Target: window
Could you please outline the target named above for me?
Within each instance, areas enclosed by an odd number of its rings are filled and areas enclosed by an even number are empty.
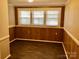
[[[30,24],[30,11],[20,11],[19,14],[20,12],[19,17],[19,25],[24,24],[22,25],[29,24]]]
[[[61,20],[61,8],[18,8],[18,25],[35,25],[48,26],[60,26]]]
[[[44,11],[33,11],[32,13],[33,17],[32,15],[33,19],[33,24],[39,25],[43,25],[44,23]]]
[[[47,18],[46,16],[46,25],[54,26],[58,26],[59,24],[59,18],[58,20],[59,16],[59,11],[47,11],[46,14]]]

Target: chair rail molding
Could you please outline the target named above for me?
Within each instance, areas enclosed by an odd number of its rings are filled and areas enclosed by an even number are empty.
[[[0,37],[0,42],[10,37],[8,36],[10,35],[7,35],[5,36],[1,38]]]
[[[75,43],[79,46],[79,40],[75,37],[65,28],[64,27],[65,32],[72,38]]]

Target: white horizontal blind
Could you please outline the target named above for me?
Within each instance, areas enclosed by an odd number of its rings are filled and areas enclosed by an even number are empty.
[[[19,20],[19,25],[20,25],[24,24],[22,25],[30,24],[30,11],[25,11],[21,10],[20,12],[19,10],[19,18],[18,22]]]
[[[44,11],[32,11],[33,24],[36,25],[43,25],[44,23]]]
[[[46,25],[54,26],[58,26],[59,24],[59,15],[60,11],[58,10],[54,10],[50,11],[47,11],[46,14]]]

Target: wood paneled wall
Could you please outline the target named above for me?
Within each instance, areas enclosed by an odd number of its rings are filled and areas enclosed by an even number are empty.
[[[79,47],[68,34],[64,31],[64,38],[63,42],[64,40],[64,45],[67,52],[68,58],[71,59],[79,59]]]
[[[15,38],[14,34],[15,28],[16,27],[13,27],[9,28],[9,29],[10,41],[14,40]]]
[[[59,41],[62,42],[63,41],[65,48],[67,52],[68,56],[69,59],[79,59],[79,47],[73,40],[63,29],[55,28],[47,28],[33,27],[12,27],[14,28],[9,28],[10,32],[9,30],[10,37],[10,41],[14,39],[15,38],[29,39],[43,40],[55,41]],[[64,40],[63,38],[64,36]]]
[[[55,28],[47,28],[33,27],[15,27],[15,38],[19,38],[28,39],[33,39],[44,40],[57,41],[62,41],[63,37],[63,29]]]

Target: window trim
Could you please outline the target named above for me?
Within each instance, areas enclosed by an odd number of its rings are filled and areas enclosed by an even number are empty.
[[[65,6],[17,6],[13,7],[15,8],[15,25],[18,25],[18,8],[61,8],[61,17],[60,22],[60,26],[51,26],[54,27],[63,27],[64,25],[64,17],[65,11],[64,13],[65,9]],[[45,12],[44,15],[45,13],[44,18],[44,25],[45,27],[46,22],[46,10]],[[31,23],[32,23],[32,12],[30,13],[31,15],[31,21],[30,19]],[[46,25],[46,26],[50,26],[48,25]],[[33,25],[34,24],[32,24],[32,25]],[[36,25],[35,24],[35,26],[36,26]],[[40,26],[41,26],[41,25],[40,24]]]

